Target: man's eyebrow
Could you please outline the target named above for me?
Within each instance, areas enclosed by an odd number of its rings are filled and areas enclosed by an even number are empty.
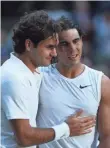
[[[82,39],[80,37],[76,37],[78,38],[73,39],[73,41]]]
[[[48,47],[53,47],[51,48],[56,47],[56,43],[55,45],[51,44],[45,46]]]
[[[58,42],[60,43],[58,44],[67,43],[68,43],[68,41],[62,40]],[[78,37],[74,39],[73,40],[73,41],[80,40],[82,38]]]
[[[66,43],[68,42],[64,40],[60,40],[62,41],[59,41],[59,43]]]

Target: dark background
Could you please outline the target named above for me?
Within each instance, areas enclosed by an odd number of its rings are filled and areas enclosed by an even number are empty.
[[[43,9],[47,11],[51,17],[55,19],[59,18],[62,14],[72,19],[75,23],[79,24],[81,28],[85,31],[87,35],[85,36],[84,41],[83,53],[84,55],[83,62],[89,66],[99,70],[101,70],[107,75],[110,77],[110,2],[108,1],[57,1],[1,1],[1,60],[2,64],[6,59],[8,59],[10,54],[13,50],[13,44],[11,39],[13,26],[25,12],[30,12],[30,11]]]

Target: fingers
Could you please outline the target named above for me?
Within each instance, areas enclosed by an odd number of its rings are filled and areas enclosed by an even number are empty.
[[[92,129],[84,130],[81,129],[74,131],[74,135],[73,132],[69,135],[71,136],[78,136],[90,133],[92,132]]]
[[[95,126],[96,124],[96,122],[95,117],[85,117],[81,119],[80,117],[81,121],[80,124],[80,128],[84,129],[82,130],[87,130]]]
[[[96,122],[96,117],[94,116],[90,116],[86,117],[81,117],[80,119],[82,123],[83,123],[92,122],[90,121]]]
[[[88,130],[94,127],[95,125],[96,124],[91,124],[93,125],[90,125],[86,127],[83,128],[84,131]]]
[[[76,118],[80,116],[81,116],[81,115],[83,112],[83,110],[78,110],[80,111],[77,111],[75,115],[72,116]]]
[[[68,117],[67,121],[66,121],[69,126],[70,130],[70,136],[74,136],[86,134],[91,132],[92,131],[91,128],[95,126],[96,121],[95,117],[96,118],[95,116],[81,117],[81,115],[83,111],[81,110],[79,111],[73,116]]]
[[[84,124],[86,123],[80,125],[80,129],[82,129],[84,131],[89,129],[95,126],[96,124],[93,122],[87,122],[89,123]]]
[[[87,134],[92,132],[92,130],[85,130],[87,131],[83,131],[78,134],[81,135]]]
[[[97,122],[94,120],[89,120],[91,121],[83,122],[81,120],[81,125],[82,127],[86,127],[92,125],[93,125]]]

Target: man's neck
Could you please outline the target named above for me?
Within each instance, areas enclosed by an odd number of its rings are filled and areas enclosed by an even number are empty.
[[[22,61],[31,71],[33,74],[35,71],[35,69],[38,68],[34,66],[28,57],[27,55],[26,57],[26,54],[19,55],[16,53],[13,54]]]
[[[84,71],[85,67],[84,65],[80,63],[71,67],[70,67],[63,65],[59,64],[61,63],[57,63],[56,67],[59,72],[64,76],[68,78],[74,78],[78,76],[79,75]]]

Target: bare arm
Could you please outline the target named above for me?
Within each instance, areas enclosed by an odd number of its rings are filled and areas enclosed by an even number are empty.
[[[99,148],[110,148],[110,79],[108,77],[104,76],[103,75],[102,82],[102,91],[101,89],[102,93],[101,100],[98,113],[98,127],[100,138],[100,143]]]
[[[54,139],[55,135],[55,133],[53,129],[51,127],[50,129],[48,128],[49,129],[43,128],[45,129],[41,128],[43,129],[39,128],[34,128],[30,126],[29,121],[28,119],[15,119],[17,120],[13,119],[15,120],[10,120],[16,136],[18,144],[22,146],[28,146],[37,145],[39,144],[48,142]]]
[[[48,142],[54,140],[55,136],[55,130],[54,132],[53,128],[34,128],[30,126],[29,121],[28,119],[12,119],[14,120],[10,120],[12,126],[14,130],[14,132],[16,136],[18,144],[22,146],[28,146],[37,145]],[[77,118],[77,117],[81,115],[81,112],[77,112],[74,116],[70,116],[66,121],[69,127],[70,131],[70,136],[75,136],[89,133],[92,131],[89,129],[95,125],[95,118],[90,116],[91,117]]]

